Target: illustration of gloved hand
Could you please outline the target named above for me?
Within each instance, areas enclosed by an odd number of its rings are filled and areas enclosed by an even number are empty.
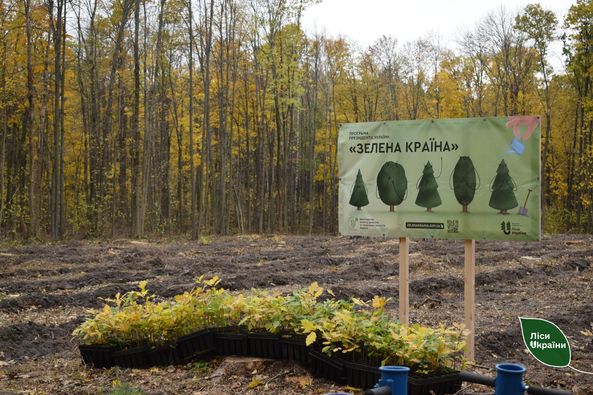
[[[540,121],[539,117],[533,116],[510,116],[505,126],[508,128],[513,130],[514,138],[511,143],[511,149],[508,153],[514,153],[522,155],[525,149],[524,141],[528,140],[538,126]]]

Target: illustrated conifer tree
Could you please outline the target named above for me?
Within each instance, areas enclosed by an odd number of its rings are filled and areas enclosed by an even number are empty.
[[[423,174],[420,180],[418,187],[419,191],[415,203],[417,205],[426,208],[428,212],[432,212],[432,208],[440,206],[442,203],[438,190],[438,185],[434,176],[433,166],[428,161],[423,170]]]
[[[462,212],[468,213],[468,206],[473,200],[476,189],[476,171],[470,156],[461,156],[455,166],[454,171],[452,176],[454,193],[457,201],[462,205]]]
[[[355,206],[359,211],[363,207],[369,205],[369,202],[361,171],[359,168],[356,178],[349,203],[350,205]]]
[[[391,212],[395,211],[395,206],[399,205],[405,199],[407,190],[407,180],[404,168],[399,164],[388,160],[381,168],[377,176],[377,185],[379,196],[382,202],[390,206],[390,210]]]
[[[509,174],[509,170],[504,160],[502,160],[497,169],[497,173],[491,187],[492,191],[489,203],[489,206],[498,210],[500,214],[508,214],[508,210],[517,207],[518,203],[514,194],[515,186],[514,182]]]

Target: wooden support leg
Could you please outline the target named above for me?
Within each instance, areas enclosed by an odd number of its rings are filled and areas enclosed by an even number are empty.
[[[409,238],[405,237],[400,237],[399,240],[399,319],[401,323],[408,325],[409,323]]]
[[[475,240],[465,240],[464,243],[465,256],[464,261],[464,315],[465,327],[469,332],[466,341],[466,345],[465,356],[468,361],[475,361]]]

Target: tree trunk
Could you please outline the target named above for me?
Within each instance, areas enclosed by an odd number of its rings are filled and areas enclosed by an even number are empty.
[[[30,0],[24,0],[27,59],[27,108],[24,114],[23,125],[24,132],[28,134],[29,140],[29,199],[28,203],[29,207],[29,212],[30,228],[29,232],[31,237],[36,239],[39,235],[39,216],[37,200],[39,197],[39,193],[36,176],[38,163],[36,156],[37,151],[35,135],[33,131],[34,101],[33,71],[32,62],[31,18]]]
[[[210,116],[210,63],[212,44],[213,21],[214,11],[214,0],[210,0],[209,4],[204,0],[204,26],[205,34],[200,36],[200,51],[199,55],[200,59],[204,92],[203,113],[202,142],[200,155],[201,159],[200,171],[199,200],[199,212],[197,230],[197,237],[199,239],[201,228],[208,225],[208,211],[210,205],[206,204],[209,194],[208,180],[210,179],[211,167],[211,139]]]
[[[63,113],[61,106],[61,94],[62,86],[61,81],[63,77],[62,72],[62,58],[61,54],[62,48],[62,33],[63,29],[62,24],[62,8],[65,4],[65,0],[58,0],[55,15],[55,22],[51,16],[50,21],[53,27],[54,49],[54,102],[53,131],[53,164],[51,190],[51,205],[50,209],[51,217],[51,235],[54,240],[62,239],[61,209],[60,205],[61,201],[61,194],[59,189],[61,184],[61,141],[60,143],[61,120]],[[54,10],[54,1],[50,0],[49,5],[49,14],[53,16]]]
[[[2,105],[0,113],[0,130],[1,134],[0,141],[0,234],[1,236],[4,222],[5,200],[5,169],[7,168],[6,163],[6,143],[8,132],[8,122],[7,107],[4,103],[6,100],[6,67],[2,67],[0,70],[0,99],[3,105]],[[7,56],[7,46],[5,41],[2,46],[2,64],[5,65]]]
[[[66,13],[67,9],[66,4],[66,0],[63,0],[63,14],[62,29],[61,60],[62,64],[61,68],[60,83],[60,154],[59,189],[59,214],[60,231],[59,229],[60,238],[63,238],[65,227],[66,208],[65,195],[65,116],[64,112],[65,106],[65,75],[66,63],[65,59],[66,51],[66,28],[67,24]]]
[[[123,79],[120,78],[118,82],[119,84],[119,124],[118,143],[119,157],[118,192],[116,206],[117,210],[116,214],[120,221],[121,226],[129,222],[128,190],[127,185],[127,168],[128,160],[127,155],[128,129],[128,117],[126,111],[127,104],[125,94],[125,89]]]
[[[178,111],[178,105],[172,75],[171,66],[168,69],[168,75],[169,85],[173,107],[174,128],[175,128],[177,144],[177,192],[176,190],[178,204],[177,207],[177,216],[176,220],[177,224],[177,230],[184,230],[184,201],[183,186],[184,182],[183,169],[183,131],[180,125]]]
[[[194,241],[199,237],[197,205],[198,201],[196,188],[195,155],[194,144],[193,125],[194,121],[193,114],[193,103],[194,99],[193,84],[193,48],[194,44],[193,21],[192,0],[187,1],[188,14],[189,52],[188,66],[189,78],[188,85],[189,105],[189,150],[190,172],[191,207],[191,236]]]
[[[227,1],[220,1],[220,12],[218,24],[219,29],[218,33],[219,37],[217,73],[218,91],[218,136],[217,136],[219,151],[219,179],[217,205],[216,209],[215,228],[217,233],[224,234],[226,211],[226,179],[228,134],[226,130],[227,126],[229,78],[228,71],[229,60],[227,35],[225,23],[228,17],[229,10],[226,6]]]
[[[140,0],[135,0],[134,5],[134,32],[133,47],[134,69],[133,68],[134,82],[133,109],[131,124],[132,132],[131,153],[132,175],[132,189],[131,202],[132,222],[133,236],[138,237],[141,235],[140,220],[142,205],[142,183],[140,182],[142,178],[142,168],[140,160],[140,131],[139,124],[140,102],[140,65],[139,42],[140,8]]]
[[[113,150],[110,149],[110,140],[112,133],[112,127],[113,119],[112,112],[114,97],[114,89],[116,81],[118,78],[116,74],[121,67],[122,62],[121,53],[125,30],[135,0],[126,0],[122,5],[122,15],[117,28],[113,51],[112,55],[107,93],[107,102],[101,138],[102,148],[101,156],[104,164],[110,163],[114,167],[117,161],[117,149],[125,149],[125,139],[124,142],[124,147],[117,147]],[[118,206],[115,194],[111,195],[111,205],[113,209]],[[101,200],[106,199],[105,190],[104,188],[100,196]],[[115,191],[116,180],[112,178],[112,190]],[[115,220],[113,213],[116,210],[112,210],[112,225]],[[102,170],[107,173],[107,167]],[[114,137],[113,141],[118,140]],[[115,173],[115,166],[113,170]]]
[[[232,60],[227,68],[227,76],[229,72],[229,66],[231,69],[231,95],[229,104],[228,127],[229,134],[227,150],[227,160],[229,163],[228,182],[234,192],[236,197],[238,198],[237,192],[240,178],[233,179],[233,157],[232,148],[234,137],[234,127],[236,96],[236,89],[238,78],[238,72],[239,50],[236,41],[236,34],[237,28],[236,24],[237,18],[237,4],[231,4],[231,18],[229,25],[230,36],[228,40],[228,46],[232,47]],[[237,199],[237,220],[237,225],[241,233],[243,234],[241,201]],[[226,218],[224,232],[227,235],[230,231],[230,219],[228,215]],[[240,144],[237,153],[237,160],[240,156]]]
[[[138,237],[143,237],[145,230],[145,219],[149,196],[150,173],[153,151],[152,147],[153,139],[153,128],[149,123],[149,119],[152,115],[153,111],[152,107],[149,108],[149,103],[152,103],[152,92],[148,92],[147,84],[148,66],[147,60],[148,56],[147,30],[146,1],[143,0],[144,28],[143,45],[144,49],[143,78],[144,82],[143,87],[144,98],[143,102],[145,111],[148,108],[148,114],[145,113],[144,120],[143,156],[142,169],[142,192],[140,198],[138,221]]]

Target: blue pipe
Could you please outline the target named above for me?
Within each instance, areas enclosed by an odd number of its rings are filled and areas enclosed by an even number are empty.
[[[527,369],[523,365],[511,363],[496,364],[497,376],[494,378],[466,371],[460,372],[461,381],[480,384],[496,388],[494,395],[523,395],[526,393],[532,395],[572,395],[571,391],[533,387],[529,387],[523,383],[523,375]],[[378,384],[372,389],[365,391],[364,395],[407,395],[407,381],[409,368],[398,366],[386,366],[380,368],[381,378]]]
[[[408,374],[411,368],[403,366],[383,366],[379,368],[381,376],[378,385],[381,386],[387,386],[391,387],[391,393],[401,395],[408,395]]]
[[[527,369],[523,365],[511,363],[503,363],[501,364],[496,364],[497,375],[495,381],[495,395],[524,395],[525,391],[527,388],[523,381],[523,375]]]
[[[495,395],[512,395],[519,394],[523,395],[525,392],[530,395],[572,395],[573,392],[559,389],[548,389],[530,386],[525,385],[522,381],[522,377],[525,371],[525,367],[519,364],[504,363],[496,365],[497,370],[497,374],[496,378],[466,371],[460,372],[461,381],[479,384],[491,387],[495,387],[496,390]]]
[[[365,392],[365,394],[374,395],[391,395],[395,394],[400,395],[408,395],[408,374],[410,370],[409,367],[401,366],[383,366],[379,368],[381,376],[377,385],[372,389]]]

